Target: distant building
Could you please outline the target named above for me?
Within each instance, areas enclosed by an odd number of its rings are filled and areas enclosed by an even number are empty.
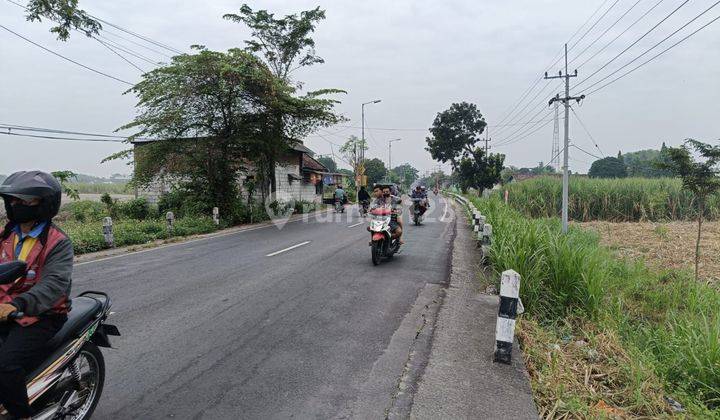
[[[319,203],[323,201],[323,193],[329,186],[341,183],[346,183],[346,176],[338,173],[330,173],[326,167],[313,158],[314,152],[305,146],[300,141],[287,150],[276,162],[273,179],[270,186],[270,200],[287,201],[305,201]],[[137,196],[147,198],[149,202],[156,203],[163,194],[170,192],[180,180],[171,180],[166,177],[159,177],[148,186],[137,191]],[[254,180],[256,176],[252,165],[248,164],[242,169],[238,169],[238,184],[241,194],[246,196],[248,192],[245,186],[248,182]],[[143,159],[143,153],[136,153],[147,144],[151,143],[155,140],[136,140],[133,144],[135,151],[135,160]],[[260,200],[260,192],[258,187],[253,194],[256,198]]]

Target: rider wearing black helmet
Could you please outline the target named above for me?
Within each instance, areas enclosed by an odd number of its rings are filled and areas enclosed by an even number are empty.
[[[44,346],[60,329],[66,320],[70,305],[69,299],[73,261],[73,251],[71,241],[51,222],[60,209],[62,189],[60,183],[49,174],[38,171],[22,171],[10,175],[0,186],[0,195],[4,201],[8,222],[0,234],[0,264],[20,259],[28,264],[24,275],[11,284],[0,286],[0,402],[11,415],[18,418],[30,418],[33,414],[29,404],[26,386],[26,375],[44,354]],[[15,315],[11,322],[10,315]]]

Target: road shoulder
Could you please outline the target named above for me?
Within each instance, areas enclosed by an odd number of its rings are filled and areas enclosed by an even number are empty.
[[[450,283],[436,324],[430,357],[414,398],[410,417],[419,419],[434,418],[490,418],[537,419],[538,417],[521,352],[516,339],[514,346],[512,365],[495,364],[492,359],[495,340],[494,336],[498,307],[498,296],[481,293],[478,289],[479,255],[465,218],[459,216],[453,250]]]

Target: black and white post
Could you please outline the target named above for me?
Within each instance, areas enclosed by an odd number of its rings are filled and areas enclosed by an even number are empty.
[[[522,313],[522,304],[519,299],[520,279],[520,275],[513,270],[507,270],[502,273],[501,282],[499,312],[496,327],[496,344],[494,354],[494,362],[510,364],[511,360],[515,326],[517,314]]]

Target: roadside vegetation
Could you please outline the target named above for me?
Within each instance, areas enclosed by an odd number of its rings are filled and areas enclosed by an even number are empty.
[[[209,213],[205,212],[203,206],[184,200],[182,194],[172,193],[163,197],[157,205],[150,204],[143,198],[123,202],[113,199],[106,193],[101,202],[85,200],[74,201],[63,206],[56,220],[57,225],[66,232],[73,242],[76,255],[104,250],[109,248],[103,237],[103,218],[112,216],[115,247],[144,244],[160,240],[212,232],[225,227],[269,220],[270,216],[264,207],[250,206],[245,202],[236,201],[229,216],[223,218],[219,226],[215,225]],[[315,204],[304,201],[291,203],[275,202],[269,205],[271,213],[279,216],[306,213],[316,209]],[[173,230],[168,230],[166,215],[167,211],[173,211],[175,218]]]
[[[680,179],[666,178],[647,179],[643,178],[605,179],[589,178],[573,176],[570,180],[569,211],[570,220],[584,222],[596,220],[602,220],[618,222],[696,220],[698,213],[697,200],[692,192],[683,189],[683,185]],[[529,217],[554,217],[561,213],[562,182],[560,177],[546,176],[510,183],[503,187],[508,191],[508,203],[513,207]],[[718,220],[720,216],[720,195],[716,194],[707,197],[704,213],[707,220]]]
[[[117,195],[130,194],[132,190],[127,183],[74,183],[72,182],[67,185],[76,191],[80,194],[103,194],[105,193]]]
[[[496,198],[485,200],[472,197],[475,204],[493,226],[492,267],[496,273],[512,268],[522,275],[521,297],[526,310],[518,325],[518,336],[524,351],[536,402],[543,418],[585,418],[642,416],[655,417],[683,413],[692,418],[720,418],[720,292],[709,284],[694,281],[689,270],[651,270],[640,261],[622,259],[600,243],[597,234],[573,225],[567,235],[561,235],[559,219],[531,219]],[[669,180],[660,180],[668,186]]]

